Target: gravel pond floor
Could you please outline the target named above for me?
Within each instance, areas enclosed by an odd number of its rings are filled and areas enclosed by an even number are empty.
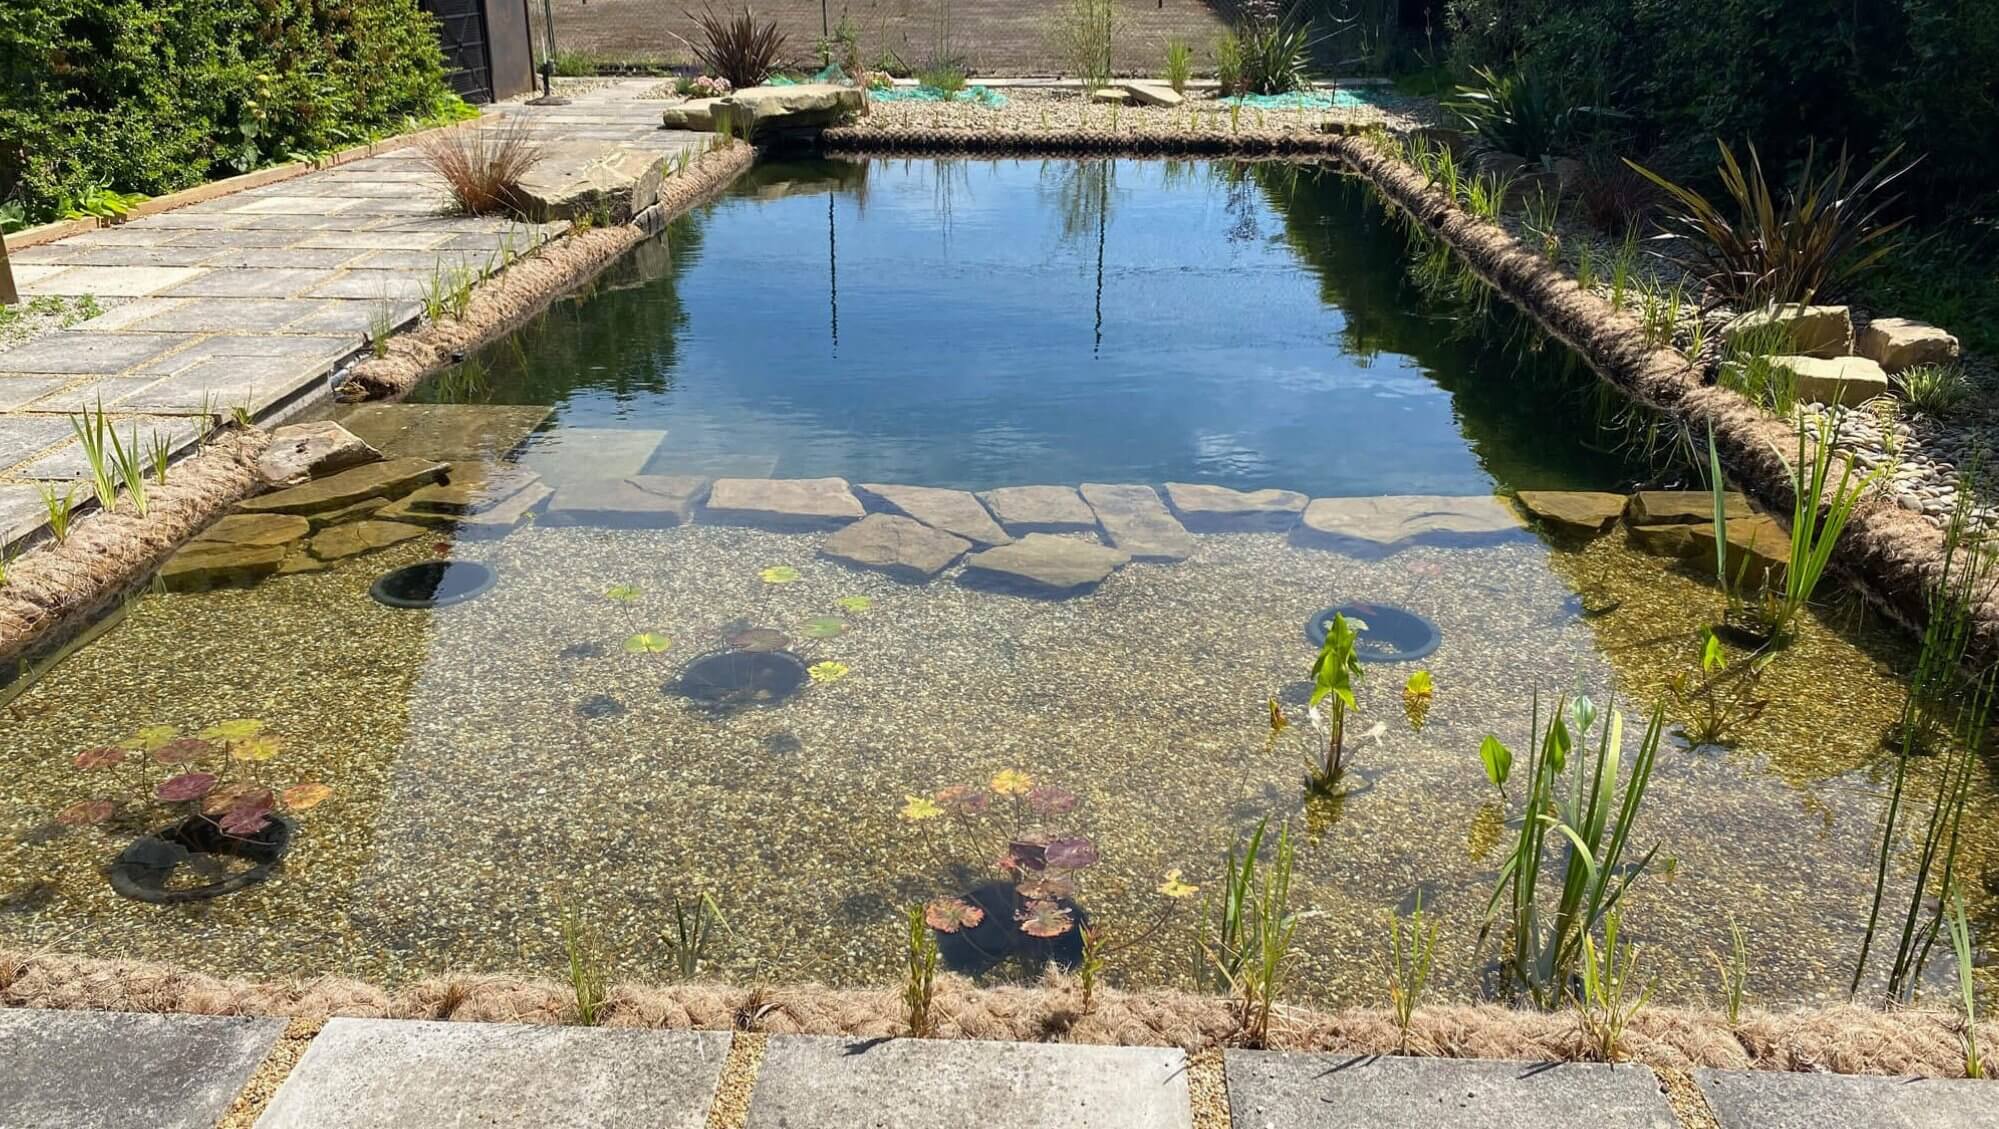
[[[235,975],[338,973],[392,982],[445,969],[557,973],[565,912],[587,922],[620,978],[668,979],[674,898],[712,893],[729,925],[709,955],[727,978],[882,983],[897,975],[900,907],[988,882],[1010,818],[905,820],[908,802],[1013,770],[1081,798],[1047,829],[1091,835],[1103,860],[1081,874],[1076,900],[1120,945],[1109,976],[1127,985],[1193,984],[1194,921],[1229,843],[1271,813],[1299,836],[1297,997],[1323,1003],[1378,1003],[1385,915],[1421,897],[1444,921],[1436,990],[1471,998],[1490,954],[1471,951],[1511,810],[1483,778],[1476,749],[1488,731],[1522,748],[1533,698],[1576,688],[1652,702],[1663,679],[1693,663],[1696,629],[1716,605],[1712,588],[1609,537],[1574,552],[1525,536],[1478,548],[1413,547],[1375,561],[1293,546],[1279,533],[1202,535],[1190,561],[1127,566],[1089,595],[1055,602],[984,591],[944,578],[913,586],[816,557],[823,536],[697,524],[660,532],[530,526],[499,542],[417,542],[253,588],[139,599],[122,622],[5,708],[13,783],[0,803],[0,944],[149,958]],[[1900,706],[1898,645],[1875,629],[1841,634],[1815,621],[1763,679],[1771,707],[1734,749],[1667,747],[1636,838],[1673,862],[1642,882],[1627,918],[1665,1000],[1709,998],[1732,919],[1748,930],[1754,999],[1771,1004],[1842,999],[1864,914],[1888,765],[1876,742]],[[161,724],[191,733],[230,719],[260,720],[276,754],[246,769],[270,787],[325,783],[332,797],[300,815],[298,842],[272,881],[211,902],[157,907],[117,897],[102,871],[132,835],[162,818],[128,809],[98,826],[62,827],[51,816],[79,799],[132,799],[158,783],[134,765],[88,774],[71,757]],[[1434,705],[1419,733],[1402,716],[1401,683],[1413,664],[1367,667],[1348,795],[1333,803],[1304,801],[1306,618],[1346,599],[1387,600],[1424,612],[1441,627]],[[785,704],[722,715],[661,691],[685,664],[750,626],[776,629],[821,677]],[[376,575],[443,551],[495,565],[502,582],[481,598],[440,611],[392,611],[365,595]],[[1990,857],[1989,786],[1982,780],[1966,821],[1972,873]],[[1275,694],[1299,723],[1272,742],[1265,703]],[[1177,902],[1158,892],[1173,874],[1202,891]],[[661,652],[625,649],[638,633],[664,638]],[[620,584],[640,590],[627,604],[605,598]]]

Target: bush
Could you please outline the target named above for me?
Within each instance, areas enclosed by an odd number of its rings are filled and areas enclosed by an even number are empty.
[[[81,199],[95,186],[157,195],[307,153],[354,143],[447,111],[456,101],[446,87],[434,19],[413,0],[9,0],[0,9],[0,141],[0,199],[18,198],[30,219],[48,218],[61,198]]]
[[[703,39],[690,45],[704,71],[725,79],[737,90],[761,85],[776,70],[786,44],[786,37],[773,22],[758,22],[750,9],[745,8],[734,17],[722,18],[707,10],[698,15],[687,14],[699,24]]]

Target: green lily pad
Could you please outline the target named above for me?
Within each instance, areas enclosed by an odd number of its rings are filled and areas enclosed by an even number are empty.
[[[851,595],[841,597],[835,601],[836,605],[846,612],[858,614],[870,610],[874,604],[874,600],[870,597],[863,595]]]
[[[839,636],[848,630],[848,625],[844,620],[830,616],[819,616],[807,621],[801,631],[805,636],[815,639],[826,639]]]
[[[850,668],[844,663],[828,660],[811,665],[806,672],[814,684],[829,684],[840,680],[848,675]]]
[[[664,652],[670,648],[672,640],[661,634],[650,632],[641,632],[625,639],[624,648],[629,653],[639,654]]]
[[[794,566],[770,566],[762,570],[759,575],[764,582],[770,584],[788,584],[800,580],[802,575]]]
[[[605,593],[606,598],[619,603],[632,603],[641,597],[642,591],[638,586],[629,584],[616,584],[607,589]]]

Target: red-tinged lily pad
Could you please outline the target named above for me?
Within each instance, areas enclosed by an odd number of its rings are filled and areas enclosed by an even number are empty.
[[[1032,838],[1022,838],[1011,841],[1008,845],[1007,856],[1011,861],[1013,870],[1041,871],[1047,864],[1046,853],[1047,845]]]
[[[1030,901],[1050,900],[1071,897],[1076,892],[1073,880],[1063,876],[1045,874],[1017,885],[1016,891],[1021,897]]]
[[[986,792],[966,785],[952,785],[941,790],[934,796],[936,803],[948,810],[960,815],[969,816],[983,815],[989,808],[990,798]]]
[[[1043,815],[1063,814],[1073,811],[1079,802],[1076,795],[1064,789],[1049,785],[1036,785],[1027,793],[1026,802],[1033,811]]]
[[[940,933],[951,934],[976,927],[984,920],[985,912],[981,907],[961,899],[945,897],[931,900],[925,907],[925,922]]]
[[[1096,844],[1086,836],[1066,836],[1052,841],[1046,846],[1044,857],[1048,866],[1066,870],[1078,870],[1094,865],[1099,859],[1100,855]]]
[[[240,837],[246,837],[257,834],[269,825],[269,807],[239,806],[230,809],[218,819],[217,825],[224,834]]]
[[[317,806],[333,795],[333,789],[322,783],[309,782],[291,786],[280,795],[284,807],[293,811],[304,811]]]
[[[155,763],[165,766],[169,766],[194,762],[213,751],[213,747],[208,741],[187,736],[171,741],[150,750],[149,755]]]
[[[1033,901],[1016,914],[1022,932],[1034,937],[1046,939],[1061,936],[1074,927],[1074,922],[1068,909],[1053,901]]]
[[[243,801],[255,799],[259,794],[269,797],[269,790],[256,785],[238,781],[220,785],[206,797],[202,807],[203,815],[220,816]]]
[[[84,750],[76,754],[73,760],[74,766],[80,769],[91,770],[114,767],[125,762],[130,753],[127,749],[109,746],[104,746]]]
[[[63,826],[78,827],[98,824],[108,819],[115,813],[115,804],[107,799],[95,799],[76,802],[67,806],[56,814],[55,821]]]
[[[154,796],[162,802],[173,803],[193,801],[207,795],[214,790],[219,781],[215,774],[203,772],[188,772],[169,778],[158,785]]]

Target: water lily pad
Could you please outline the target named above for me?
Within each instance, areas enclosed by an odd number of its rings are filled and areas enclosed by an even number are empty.
[[[1174,868],[1167,871],[1162,882],[1157,888],[1157,892],[1167,897],[1177,899],[1185,899],[1198,892],[1199,887],[1183,881],[1183,872],[1181,868]]]
[[[273,736],[259,735],[233,742],[229,748],[232,759],[245,762],[260,763],[273,759],[281,749],[281,742]]]
[[[950,934],[978,926],[984,919],[985,911],[980,907],[960,898],[943,897],[931,900],[925,907],[925,922],[940,933]]]
[[[836,637],[848,631],[848,625],[844,620],[830,616],[820,616],[807,621],[803,628],[803,634],[809,638],[818,639],[827,639]]]
[[[1051,900],[1070,897],[1075,893],[1075,883],[1066,876],[1044,874],[1023,882],[1016,886],[1016,892],[1022,897],[1031,901]]]
[[[863,613],[871,609],[874,605],[874,598],[863,595],[850,595],[838,598],[835,602],[836,606],[851,614]]]
[[[793,583],[801,579],[802,575],[799,570],[791,566],[772,566],[764,569],[758,574],[765,583],[781,585]]]
[[[628,653],[639,654],[661,653],[671,648],[671,640],[665,635],[652,632],[642,632],[629,636],[622,645]]]
[[[242,781],[221,784],[205,797],[202,806],[203,815],[220,816],[246,799],[252,799],[261,794],[268,795],[268,789]]]
[[[1033,901],[1015,914],[1022,932],[1034,937],[1046,939],[1061,936],[1073,928],[1074,922],[1069,909],[1053,901]]]
[[[913,822],[917,822],[939,817],[945,814],[945,810],[930,798],[911,795],[906,795],[904,804],[899,814],[902,819]]]
[[[262,732],[265,724],[258,719],[233,719],[217,723],[201,731],[200,737],[212,741],[236,741],[253,737]]]
[[[790,645],[791,639],[781,631],[765,627],[748,627],[736,631],[729,635],[727,641],[731,647],[737,650],[756,653],[773,653],[784,650]]]
[[[208,742],[192,736],[173,740],[150,750],[149,757],[157,764],[168,766],[190,763],[212,752],[215,747]]]
[[[225,834],[240,837],[255,835],[269,825],[269,805],[239,805],[226,810],[217,821],[218,826]]]
[[[174,740],[179,734],[177,727],[165,724],[157,724],[141,728],[130,741],[129,747],[146,752],[150,752]]]
[[[115,811],[115,804],[107,799],[82,800],[69,805],[56,814],[55,821],[63,826],[78,827],[100,823],[110,818]]]
[[[159,784],[155,790],[155,797],[162,802],[173,803],[193,801],[207,795],[216,787],[219,778],[215,774],[204,772],[187,772],[170,778]]]
[[[969,816],[983,815],[990,807],[990,799],[986,792],[964,785],[951,785],[937,792],[935,798],[940,805],[960,815]]]
[[[333,795],[333,789],[322,783],[308,782],[295,785],[285,790],[281,795],[283,806],[292,811],[305,811],[317,806]]]
[[[1046,845],[1044,857],[1048,866],[1066,870],[1078,870],[1094,865],[1100,858],[1099,849],[1093,841],[1084,835],[1059,837]]]
[[[1034,784],[1033,780],[1021,771],[1009,768],[996,773],[989,784],[993,792],[1005,796],[1021,796],[1027,794],[1032,788]]]
[[[849,674],[850,668],[844,663],[828,660],[811,665],[806,673],[815,684],[829,684],[840,680]]]
[[[1064,789],[1049,785],[1035,785],[1026,794],[1026,801],[1031,809],[1037,813],[1047,815],[1068,813],[1075,809],[1079,801],[1076,795]]]
[[[84,750],[76,754],[72,761],[78,769],[93,770],[114,767],[125,762],[131,754],[131,750],[108,746],[104,746]]]
[[[627,584],[616,584],[607,589],[605,593],[606,598],[619,603],[630,603],[635,601],[643,595],[641,589],[635,585]]]

